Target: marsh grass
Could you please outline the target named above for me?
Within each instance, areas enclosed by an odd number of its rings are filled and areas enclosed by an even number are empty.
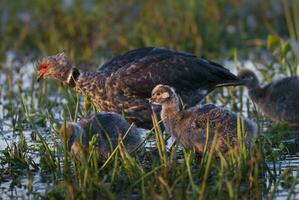
[[[32,101],[25,101],[26,97],[30,99],[35,95],[39,100],[39,93],[43,90],[29,91],[29,97],[18,89],[16,89],[24,118],[34,132],[37,137],[36,142],[40,145],[34,150],[40,152],[40,162],[36,167],[41,170],[46,170],[51,174],[53,187],[44,195],[48,198],[54,198],[63,197],[71,199],[78,198],[86,199],[95,198],[105,198],[109,199],[120,198],[184,198],[198,198],[202,199],[218,197],[236,199],[241,197],[256,198],[261,198],[263,194],[261,187],[264,172],[263,167],[265,161],[259,152],[260,144],[254,144],[251,150],[243,144],[237,149],[231,149],[228,154],[223,155],[215,150],[216,136],[211,147],[207,145],[202,156],[198,156],[194,151],[186,150],[179,148],[177,143],[173,148],[167,149],[165,133],[161,131],[157,117],[153,115],[154,127],[149,134],[156,142],[154,149],[141,153],[129,155],[124,146],[121,137],[117,147],[105,161],[99,164],[95,144],[97,138],[92,138],[89,144],[89,152],[81,154],[79,158],[73,157],[67,150],[66,141],[57,141],[54,147],[50,147],[44,135],[34,121],[40,115],[30,105]],[[12,165],[16,163],[17,168],[29,168],[30,154],[26,157],[24,153],[28,151],[25,141],[20,131],[20,140],[18,144],[9,145],[6,151],[11,153],[2,159],[6,161],[1,165],[10,168],[7,164]],[[78,96],[66,92],[65,97],[68,103],[62,111],[63,127],[68,120],[73,121],[82,114]],[[45,118],[53,125],[54,121],[52,111],[46,107]],[[239,122],[238,136],[241,141],[243,136],[241,128],[241,122]],[[52,134],[57,134],[51,124]]]

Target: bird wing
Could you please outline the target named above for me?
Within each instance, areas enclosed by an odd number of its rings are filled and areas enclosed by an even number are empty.
[[[162,48],[141,48],[115,58],[103,66],[103,70],[108,70],[110,64],[114,63],[115,65],[111,67],[115,71],[110,75],[114,76],[116,81],[122,82],[121,86],[130,90],[133,94],[137,94],[138,96],[149,97],[154,86],[158,84],[166,84],[174,87],[177,91],[179,93],[183,91],[192,91],[201,88],[211,90],[218,84],[222,84],[226,83],[239,81],[238,77],[230,73],[229,70],[218,64],[204,59],[199,58],[191,54],[176,51]]]
[[[268,93],[268,97],[271,102],[276,102],[279,104],[288,104],[290,105],[299,107],[299,77],[288,77],[281,80],[275,81],[265,86],[264,90]]]
[[[267,85],[264,89],[267,93],[265,95],[267,99],[264,102],[267,104],[271,104],[268,102],[272,102],[271,109],[272,112],[276,113],[275,115],[279,116],[280,118],[290,122],[294,122],[293,121],[298,123],[299,113],[299,77],[288,77],[281,80],[275,81]]]
[[[114,73],[121,68],[135,62],[144,57],[155,48],[153,47],[143,47],[145,48],[140,48],[129,51],[123,54],[117,56],[108,61],[99,67],[98,71],[105,72],[108,74]]]
[[[197,125],[206,128],[208,122],[212,127],[220,125],[224,125],[229,118],[230,118],[230,114],[229,111],[220,107],[218,107],[212,104],[206,104],[206,105],[199,107],[197,107],[196,113],[197,111],[196,120],[195,118]]]

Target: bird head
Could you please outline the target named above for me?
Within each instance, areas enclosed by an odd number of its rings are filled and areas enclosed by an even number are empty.
[[[72,145],[76,142],[77,138],[80,137],[80,136],[84,131],[80,125],[76,123],[67,123],[65,127],[64,126],[64,125],[60,128],[59,135],[62,141],[66,140],[67,144],[69,149],[71,149]]]
[[[63,82],[66,82],[71,72],[72,66],[70,62],[66,57],[64,53],[65,52],[62,52],[52,56],[47,56],[40,59],[37,64],[37,77],[38,75],[37,81],[42,80],[48,78],[53,78],[59,80]]]
[[[150,99],[149,100],[150,103],[156,105],[162,105],[166,103],[171,102],[173,100],[177,101],[177,96],[173,88],[169,86],[165,85],[158,84],[152,91],[152,94]]]
[[[239,71],[238,76],[244,83],[248,88],[253,89],[259,87],[259,82],[258,78],[254,72],[248,69],[243,69]]]

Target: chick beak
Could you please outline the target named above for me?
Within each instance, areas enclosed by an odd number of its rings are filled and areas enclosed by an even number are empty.
[[[152,104],[153,101],[152,98],[149,98],[147,99],[150,104]]]

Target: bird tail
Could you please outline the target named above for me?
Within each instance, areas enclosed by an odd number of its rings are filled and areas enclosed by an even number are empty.
[[[233,86],[237,86],[244,85],[244,81],[240,79],[239,80],[235,80],[225,81],[221,83],[216,84],[215,87],[220,87]]]

